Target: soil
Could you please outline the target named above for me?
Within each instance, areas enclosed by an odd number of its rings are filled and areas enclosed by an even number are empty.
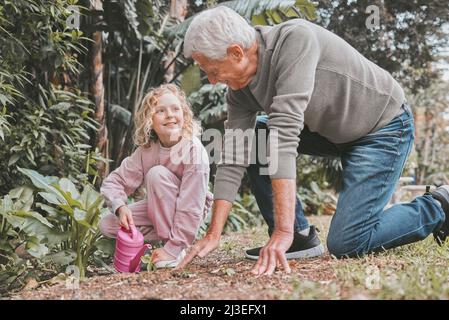
[[[337,281],[333,266],[338,262],[327,254],[317,258],[289,261],[292,272],[288,274],[277,271],[271,276],[256,277],[249,273],[255,262],[244,258],[244,250],[256,246],[263,245],[267,239],[266,232],[263,228],[230,233],[222,237],[220,248],[203,258],[195,258],[191,264],[183,271],[175,272],[171,270],[143,271],[137,274],[129,274],[111,273],[104,275],[95,275],[80,281],[77,289],[72,289],[64,280],[52,285],[44,284],[32,289],[25,289],[9,298],[14,299],[109,299],[113,300],[122,299],[220,299],[290,299],[295,291],[295,285],[305,280],[317,282],[324,285]],[[313,218],[313,223],[322,230],[326,230],[330,219],[326,216]],[[325,231],[319,234],[323,241]]]

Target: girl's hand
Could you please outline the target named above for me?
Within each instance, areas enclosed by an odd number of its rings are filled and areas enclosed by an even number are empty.
[[[125,227],[128,231],[129,229],[129,225],[134,225],[132,214],[131,210],[125,205],[126,206],[122,206],[118,209],[118,216],[120,221],[120,225]]]

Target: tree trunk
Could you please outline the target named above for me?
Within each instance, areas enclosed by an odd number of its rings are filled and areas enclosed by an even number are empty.
[[[180,22],[184,21],[187,14],[187,4],[188,6],[187,0],[172,0],[170,8],[170,17],[175,19]],[[166,83],[170,82],[174,78],[175,64],[170,62],[175,58],[176,53],[172,51],[168,51],[166,59],[164,65],[165,68],[169,67],[168,68],[164,77]],[[172,64],[169,66],[170,63]]]
[[[91,48],[91,79],[90,92],[95,104],[95,119],[99,124],[99,129],[95,138],[94,145],[103,158],[108,158],[108,144],[109,144],[106,124],[105,119],[104,89],[103,74],[104,66],[102,60],[102,31],[96,31],[93,35],[93,42]],[[96,165],[98,170],[99,178],[97,181],[99,185],[103,179],[109,174],[109,165],[99,160]],[[91,1],[93,10],[102,11],[102,2],[99,0]],[[94,26],[101,17],[96,17],[93,22]]]

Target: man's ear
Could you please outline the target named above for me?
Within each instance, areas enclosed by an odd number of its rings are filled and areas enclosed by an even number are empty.
[[[244,55],[244,52],[240,45],[236,44],[231,44],[227,49],[227,55],[232,61],[239,62],[243,59]]]

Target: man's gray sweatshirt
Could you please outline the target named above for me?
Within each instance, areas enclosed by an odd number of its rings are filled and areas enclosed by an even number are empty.
[[[337,144],[351,142],[383,127],[398,113],[405,98],[403,90],[396,80],[386,71],[364,57],[343,39],[321,27],[302,19],[295,19],[272,27],[256,26],[258,49],[258,64],[256,74],[248,86],[240,90],[229,90],[227,95],[228,117],[225,125],[225,129],[254,129],[257,113],[263,111],[269,116],[268,127],[270,131],[277,130],[278,136],[278,169],[270,178],[296,179],[296,159],[300,133],[304,126]],[[233,159],[232,155],[224,155],[230,152],[236,156],[249,146],[245,145],[222,152],[222,159],[217,168],[214,190],[214,199],[222,199],[233,202],[249,161],[237,163],[225,159]],[[224,138],[224,147],[233,136],[228,130]]]

